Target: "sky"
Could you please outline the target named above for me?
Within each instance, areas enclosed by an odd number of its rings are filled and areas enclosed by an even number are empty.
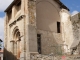
[[[13,0],[0,0],[0,39],[2,39],[3,41],[4,37],[4,17],[5,15],[4,11],[10,4]],[[70,13],[73,15],[78,14],[76,13],[80,12],[80,0],[62,0],[60,1],[70,9]]]
[[[76,13],[80,12],[80,0],[62,0],[60,1],[70,9],[70,13],[73,15],[77,14]]]

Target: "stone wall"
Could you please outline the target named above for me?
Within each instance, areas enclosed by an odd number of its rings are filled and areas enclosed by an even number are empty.
[[[73,40],[74,38],[71,48],[72,49],[76,48],[76,51],[73,52],[73,54],[80,54],[79,51],[80,53],[80,18],[79,20],[80,16],[80,13],[77,14],[71,17],[72,26],[73,30]]]
[[[73,45],[75,46],[71,46],[73,47],[77,46],[80,41],[80,36],[79,38],[80,34],[80,23],[79,14],[77,14],[71,17],[72,24],[73,32],[73,34],[74,40],[72,45]],[[74,44],[74,42],[76,42],[75,45]]]
[[[63,41],[62,42],[62,38],[61,33],[57,33],[50,31],[42,30],[38,29],[37,32],[37,34],[41,34],[41,50],[42,54],[49,54],[53,52],[55,53],[53,54],[61,54],[62,52],[62,46],[61,45]]]
[[[72,24],[70,18],[70,14],[67,10],[63,9],[62,9],[60,13],[61,17],[61,24],[62,34],[62,38],[64,39],[61,39],[65,42],[63,43],[64,45],[64,50],[65,52],[63,53],[67,53],[70,52],[70,48],[72,44],[73,40],[73,35]]]
[[[59,56],[47,55],[31,55],[31,59],[29,60],[80,60],[80,56]]]

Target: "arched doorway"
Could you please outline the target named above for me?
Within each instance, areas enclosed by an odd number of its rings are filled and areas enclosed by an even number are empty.
[[[21,40],[20,36],[20,32],[18,28],[16,27],[13,32],[13,38],[14,42],[13,43],[13,53],[17,60],[18,59],[19,60],[20,56],[20,42]]]

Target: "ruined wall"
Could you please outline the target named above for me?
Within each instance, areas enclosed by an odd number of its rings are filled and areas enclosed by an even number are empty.
[[[70,19],[70,15],[68,11],[66,9],[62,9],[62,10],[58,7],[60,7],[55,1],[49,0],[51,1],[47,0],[42,1],[44,0],[37,0],[37,9],[36,7],[37,12],[36,10],[37,18],[35,19],[37,19],[36,23],[37,27],[37,30],[40,30],[36,33],[40,34],[38,33],[43,33],[41,34],[42,52],[44,54],[48,54],[52,52],[53,51],[49,51],[52,50],[56,53],[53,54],[57,53],[55,51],[59,50],[56,48],[59,47],[54,45],[56,45],[60,44],[58,42],[60,41],[63,43],[60,43],[61,46],[64,46],[61,48],[66,49],[62,51],[67,52],[71,51],[70,50],[70,47],[72,43],[73,39],[72,26]],[[59,33],[57,33],[57,28],[58,30],[57,26],[57,22],[60,22],[61,24],[60,29],[61,30],[59,35]],[[51,47],[48,45],[52,45],[55,46],[56,47]],[[49,42],[46,41],[50,40],[49,41]],[[62,11],[63,10],[65,11]]]
[[[66,55],[59,56],[47,55],[31,55],[31,60],[80,60],[80,56],[64,56]]]
[[[57,7],[60,7],[55,1],[51,0],[37,0],[36,7],[36,20],[37,30],[37,34],[41,34],[41,53],[44,54],[48,54],[52,53],[57,54],[61,54],[62,53],[61,48],[62,47],[58,44],[60,44],[63,42],[61,41],[62,39],[60,32],[58,35],[57,30],[57,22],[60,22],[60,15],[59,14],[60,8]]]
[[[12,43],[11,45],[10,41],[13,40],[13,31],[16,26],[18,26],[19,30],[20,30],[21,38],[21,46],[20,44],[21,53],[20,58],[24,60],[28,59],[30,58],[29,53],[32,52],[37,52],[37,34],[41,34],[41,44],[42,54],[48,54],[53,53],[54,55],[59,54],[57,55],[61,55],[63,50],[63,42],[64,40],[62,38],[62,31],[61,33],[57,33],[57,22],[61,22],[60,16],[59,14],[60,10],[60,6],[57,4],[52,0],[48,1],[50,0],[39,1],[37,4],[37,8],[36,7],[35,0],[34,1],[30,0],[31,1],[25,0],[20,0],[22,1],[21,10],[18,11],[16,15],[15,14],[15,7],[12,8],[12,17],[11,21],[10,21],[6,28],[7,32],[6,30],[7,36],[7,40],[6,38],[7,42],[7,50],[5,49],[7,52],[6,54],[8,54],[7,57],[11,57],[6,60],[8,60],[14,57],[11,56],[14,56],[16,58],[13,54],[12,52],[13,50]],[[67,27],[67,29],[66,28],[64,28],[65,30],[63,33],[63,35],[64,35],[68,36],[64,38],[67,43],[68,44],[71,38],[68,35],[71,30],[69,30],[68,29],[68,28],[68,26],[70,26],[70,22],[70,21],[66,23],[62,27],[64,26],[65,27]],[[18,18],[22,16],[20,15],[24,15],[27,16],[21,19]],[[38,8],[37,13],[37,18],[36,17],[36,8],[37,10]],[[39,3],[40,1],[40,5],[38,5]],[[67,31],[68,30],[69,31],[67,33],[66,31]],[[38,15],[39,12],[40,15]],[[49,60],[51,58],[50,56]],[[67,24],[69,23],[69,25],[68,25]],[[67,16],[66,18],[68,18]],[[36,22],[36,18],[37,20]],[[16,24],[15,22],[16,20]],[[26,57],[27,55],[27,59]],[[42,9],[44,10],[41,10]]]
[[[73,54],[77,54],[75,55],[80,54],[80,44],[79,46],[80,42],[80,13],[77,14],[71,17],[72,26],[73,32],[73,38],[74,38],[73,42],[71,46],[71,49],[74,49],[76,46],[76,51],[73,52]]]
[[[78,14],[77,14],[71,17],[72,24],[73,32],[74,41],[73,42],[72,47],[74,47],[78,45],[80,41],[80,21],[79,17],[80,17],[79,15],[80,13]]]
[[[53,53],[54,55],[57,54],[62,54],[62,47],[64,46],[60,45],[63,43],[61,33],[57,33],[49,31],[41,30],[37,30],[37,33],[40,34],[41,34],[41,50],[42,54],[48,54]]]
[[[72,23],[70,19],[70,14],[67,10],[63,9],[62,9],[60,13],[61,15],[61,21],[62,33],[62,38],[64,39],[61,39],[65,42],[63,43],[64,47],[64,53],[66,53],[70,52],[70,48],[73,42],[73,34]]]

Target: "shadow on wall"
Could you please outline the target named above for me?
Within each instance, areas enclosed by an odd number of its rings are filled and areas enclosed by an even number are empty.
[[[57,22],[59,21],[60,23],[60,17],[59,12],[60,10],[56,7],[57,3],[56,5],[52,0],[48,1],[50,0],[42,0],[44,1],[40,0],[42,1],[37,1],[36,10],[37,15],[35,16],[37,16],[36,19],[37,23],[35,24],[37,24],[37,28],[42,30],[51,31],[57,32]]]
[[[4,48],[4,51],[3,60],[17,60],[17,58],[13,55],[14,54],[8,51]]]

